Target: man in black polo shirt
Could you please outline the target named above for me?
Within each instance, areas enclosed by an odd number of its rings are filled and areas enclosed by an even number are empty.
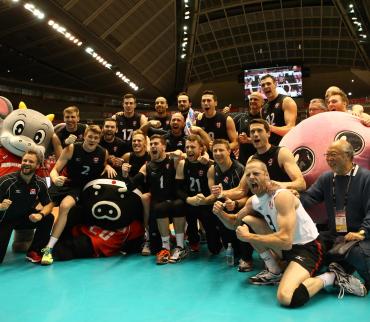
[[[3,176],[0,181],[0,263],[3,261],[11,235],[13,229],[37,229],[31,245],[27,253],[27,259],[36,263],[41,261],[41,249],[48,241],[54,218],[51,212],[53,205],[50,199],[47,186],[45,180],[35,175],[35,171],[39,167],[41,160],[36,151],[29,151],[25,153],[22,158],[20,171]],[[42,208],[38,210],[34,209],[39,201],[42,205]]]

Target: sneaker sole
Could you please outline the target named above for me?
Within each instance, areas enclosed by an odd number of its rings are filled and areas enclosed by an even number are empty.
[[[53,262],[49,263],[50,262],[42,262],[41,260],[40,264],[43,266],[48,266],[53,264]]]
[[[37,264],[41,263],[41,260],[37,260],[39,261],[33,259],[29,257],[25,257],[26,260],[35,264]]]
[[[157,265],[164,265],[169,263],[169,261],[165,261],[167,262],[156,262]]]
[[[280,281],[272,282],[258,282],[250,281],[249,279],[249,283],[253,285],[277,285],[281,282]]]

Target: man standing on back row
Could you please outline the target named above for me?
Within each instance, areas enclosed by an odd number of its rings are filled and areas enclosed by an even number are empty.
[[[270,125],[271,134],[270,143],[277,146],[280,142],[282,138],[289,130],[295,126],[297,117],[297,106],[294,100],[290,97],[279,93],[277,89],[277,81],[271,74],[265,74],[260,81],[260,86],[268,101],[264,106],[262,112],[263,117]]]

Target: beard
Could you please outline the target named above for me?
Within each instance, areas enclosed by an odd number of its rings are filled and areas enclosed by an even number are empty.
[[[25,175],[30,175],[34,174],[36,169],[35,169],[28,165],[21,165],[21,173]]]

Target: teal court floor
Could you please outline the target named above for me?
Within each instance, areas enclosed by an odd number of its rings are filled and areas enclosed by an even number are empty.
[[[254,286],[246,282],[247,277],[258,272],[262,267],[262,262],[256,259],[256,270],[249,273],[239,273],[236,268],[227,267],[223,255],[209,256],[205,245],[203,245],[200,253],[191,255],[180,263],[161,266],[155,265],[153,256],[143,257],[139,255],[121,256],[109,258],[77,260],[66,262],[56,262],[51,266],[44,267],[25,262],[23,254],[14,254],[9,250],[0,269],[0,322],[88,322],[123,321],[127,322],[142,321],[149,322],[216,321],[227,321],[242,322],[247,321],[296,322],[315,322],[368,321],[370,317],[370,297],[361,298],[349,295],[339,300],[336,293],[321,292],[301,309],[288,309],[279,306],[275,298],[276,286]]]

